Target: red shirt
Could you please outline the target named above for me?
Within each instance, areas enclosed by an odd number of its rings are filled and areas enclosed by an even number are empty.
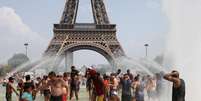
[[[100,79],[96,79],[93,81],[96,92],[98,96],[100,96],[104,94],[104,82]]]
[[[106,88],[107,87],[109,86],[109,81],[108,80],[104,80],[104,84]]]

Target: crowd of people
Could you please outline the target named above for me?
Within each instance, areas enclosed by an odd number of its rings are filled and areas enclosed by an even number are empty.
[[[146,101],[160,101],[164,101],[162,96],[164,92],[164,79],[173,82],[173,88],[172,101],[185,101],[185,85],[184,80],[180,79],[178,71],[174,71],[168,74],[164,74],[163,72],[157,73],[154,75],[146,75],[134,74],[128,69],[124,74],[119,68],[116,72],[108,74],[101,74],[97,72],[95,68],[87,68],[85,74],[81,75],[77,69],[73,65],[71,68],[71,72],[64,72],[63,75],[58,75],[54,72],[49,72],[49,74],[42,77],[36,77],[36,79],[31,78],[30,74],[23,77],[16,76],[8,78],[8,81],[3,84],[6,89],[6,101],[34,101],[37,97],[42,95],[44,97],[44,101],[65,101],[74,99],[79,101],[79,93],[81,84],[86,85],[87,93],[88,91],[89,101]],[[12,95],[13,91],[18,97],[19,95],[19,100],[12,100]],[[13,86],[14,81],[17,81],[17,87]]]
[[[88,79],[87,82],[87,89],[88,89],[91,101],[96,101],[96,100],[97,99],[101,99],[97,101],[121,101],[119,100],[124,101],[145,101],[145,92],[147,92],[149,101],[161,101],[158,99],[160,95],[161,96],[163,88],[163,80],[162,82],[163,73],[158,73],[154,76],[146,75],[147,76],[142,76],[138,74],[136,75],[132,74],[128,68],[127,73],[123,74],[120,69],[115,73],[111,73],[110,75],[105,75],[101,76],[98,72],[97,74],[96,71],[92,70],[89,69],[86,74]],[[121,95],[121,97],[118,96]]]

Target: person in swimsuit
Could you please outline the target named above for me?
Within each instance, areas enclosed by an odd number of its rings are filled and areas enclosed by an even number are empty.
[[[46,76],[43,76],[42,83],[42,85],[40,89],[42,90],[44,96],[44,100],[47,101],[49,101],[50,97],[50,89],[48,85],[47,86],[48,82],[48,76],[44,75]]]
[[[78,81],[76,78],[79,74],[79,72],[80,71],[76,70],[75,66],[72,66],[71,69],[71,76],[70,89],[70,101],[74,95],[75,93],[76,99],[76,100],[80,99],[78,97],[78,88],[77,90],[78,86],[79,85],[76,85]]]
[[[132,100],[137,101],[144,101],[144,88],[145,88],[143,84],[141,83],[139,75],[135,77],[134,80],[133,84],[134,92],[134,99]]]
[[[146,87],[148,98],[148,99],[152,101],[152,100],[155,101],[157,97],[156,94],[157,96],[156,89],[156,81],[154,77],[149,77],[147,83]]]
[[[9,77],[8,82],[6,85],[6,101],[12,101],[12,96],[13,90],[15,92],[17,96],[19,96],[18,92],[14,89],[13,85],[14,81],[14,78],[13,77]]]
[[[68,89],[69,87],[67,87],[67,90],[64,86],[63,91],[64,95],[63,96],[63,100],[67,101],[68,97]],[[65,72],[63,74],[63,79],[65,82],[67,86],[68,86],[69,83],[68,78],[68,74],[69,73]]]
[[[50,96],[50,101],[63,101],[63,97],[64,93],[63,92],[63,88],[65,87],[67,91],[67,86],[64,80],[60,79],[56,77],[56,73],[52,71],[52,72],[49,73],[48,76],[50,80],[48,82],[47,86],[51,87],[50,88],[51,98]]]
[[[121,101],[131,101],[131,89],[132,81],[130,79],[128,74],[124,74],[124,76],[121,80],[122,90],[122,94]]]
[[[120,98],[118,96],[118,92],[116,91],[118,91],[117,87],[118,89],[119,82],[117,78],[116,79],[116,74],[111,74],[111,78],[110,91],[110,101],[120,101]]]
[[[17,84],[17,89],[20,93],[19,94],[19,101],[21,100],[21,97],[24,90],[24,83],[23,79],[19,79],[18,86]]]
[[[185,101],[185,84],[184,80],[179,77],[179,72],[174,70],[172,72],[164,75],[164,79],[169,80],[167,81],[173,82],[172,93],[172,101]]]

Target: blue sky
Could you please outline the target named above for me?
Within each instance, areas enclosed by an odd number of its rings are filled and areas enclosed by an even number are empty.
[[[165,45],[165,41],[166,35],[168,31],[168,18],[162,10],[161,1],[159,0],[105,0],[107,10],[111,23],[116,24],[118,29],[117,36],[126,53],[130,57],[143,57],[145,53],[144,44],[146,43],[150,44],[149,52],[149,56],[152,58],[157,55],[163,52]],[[5,7],[13,9],[15,14],[19,16],[24,24],[29,27],[31,31],[36,33],[48,43],[38,43],[39,48],[30,45],[30,49],[29,56],[32,58],[40,57],[40,56],[47,46],[53,35],[52,31],[52,27],[54,23],[58,23],[61,17],[65,1],[66,0],[6,0],[0,0],[0,8]],[[79,17],[77,18],[78,22],[87,22],[92,20],[91,10],[89,2],[91,0],[80,0],[80,7],[78,13]],[[94,58],[99,58],[93,61],[95,64],[100,63],[106,63],[105,59],[100,55],[96,53],[91,53],[91,51],[77,51],[75,54],[76,63],[84,63],[88,64],[89,62],[83,60],[83,53],[87,53],[89,58],[93,59]],[[15,43],[16,44],[9,44],[19,48],[16,52],[14,48],[11,52],[0,52],[3,54],[0,58],[0,62],[1,61],[15,53],[20,52],[24,52],[23,44],[19,44]],[[1,31],[6,29],[0,27]],[[0,44],[3,48],[5,45]],[[33,41],[38,41],[37,40],[31,40]],[[32,43],[37,44],[37,42]],[[38,49],[39,51],[34,51]]]
[[[186,81],[187,85],[187,100],[192,101],[198,101],[200,98],[200,83],[201,85],[200,74],[201,41],[200,43],[201,37],[201,12],[201,0],[105,0],[106,2],[108,14],[112,23],[117,24],[118,30],[117,36],[126,53],[129,57],[136,58],[143,57],[145,53],[144,44],[149,43],[150,44],[149,53],[149,57],[152,58],[157,55],[162,53],[165,48],[172,53],[174,60],[174,68],[178,69]],[[15,53],[25,52],[23,43],[28,41],[30,42],[29,53],[29,57],[33,59],[39,58],[47,46],[53,34],[52,31],[52,25],[58,22],[61,16],[65,0],[0,0],[0,48],[1,46],[0,55],[0,62],[5,61]],[[94,52],[82,50],[75,52],[75,64],[91,64],[106,63],[105,59],[100,55]],[[80,16],[79,20],[84,20],[86,21],[90,19],[87,6],[87,0],[79,0],[82,1]]]

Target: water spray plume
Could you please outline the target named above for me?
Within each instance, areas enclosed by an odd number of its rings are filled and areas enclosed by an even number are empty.
[[[181,76],[186,82],[186,100],[189,101],[200,101],[201,87],[200,89],[201,82],[201,78],[200,80],[201,74],[201,68],[200,70],[201,64],[200,60],[201,58],[201,12],[200,14],[201,9],[200,4],[201,6],[201,1],[199,0],[163,0],[163,4],[164,10],[169,19],[170,25],[170,27],[167,42],[166,57],[166,63],[168,63],[170,59],[171,61],[171,65],[172,67],[180,72]]]
[[[119,64],[121,68],[128,69],[132,70],[130,71],[141,73],[151,75],[155,75],[153,74],[158,73],[162,71],[164,71],[162,72],[166,71],[166,69],[152,60],[150,60],[146,58],[137,59],[126,57],[121,57],[114,60]]]

